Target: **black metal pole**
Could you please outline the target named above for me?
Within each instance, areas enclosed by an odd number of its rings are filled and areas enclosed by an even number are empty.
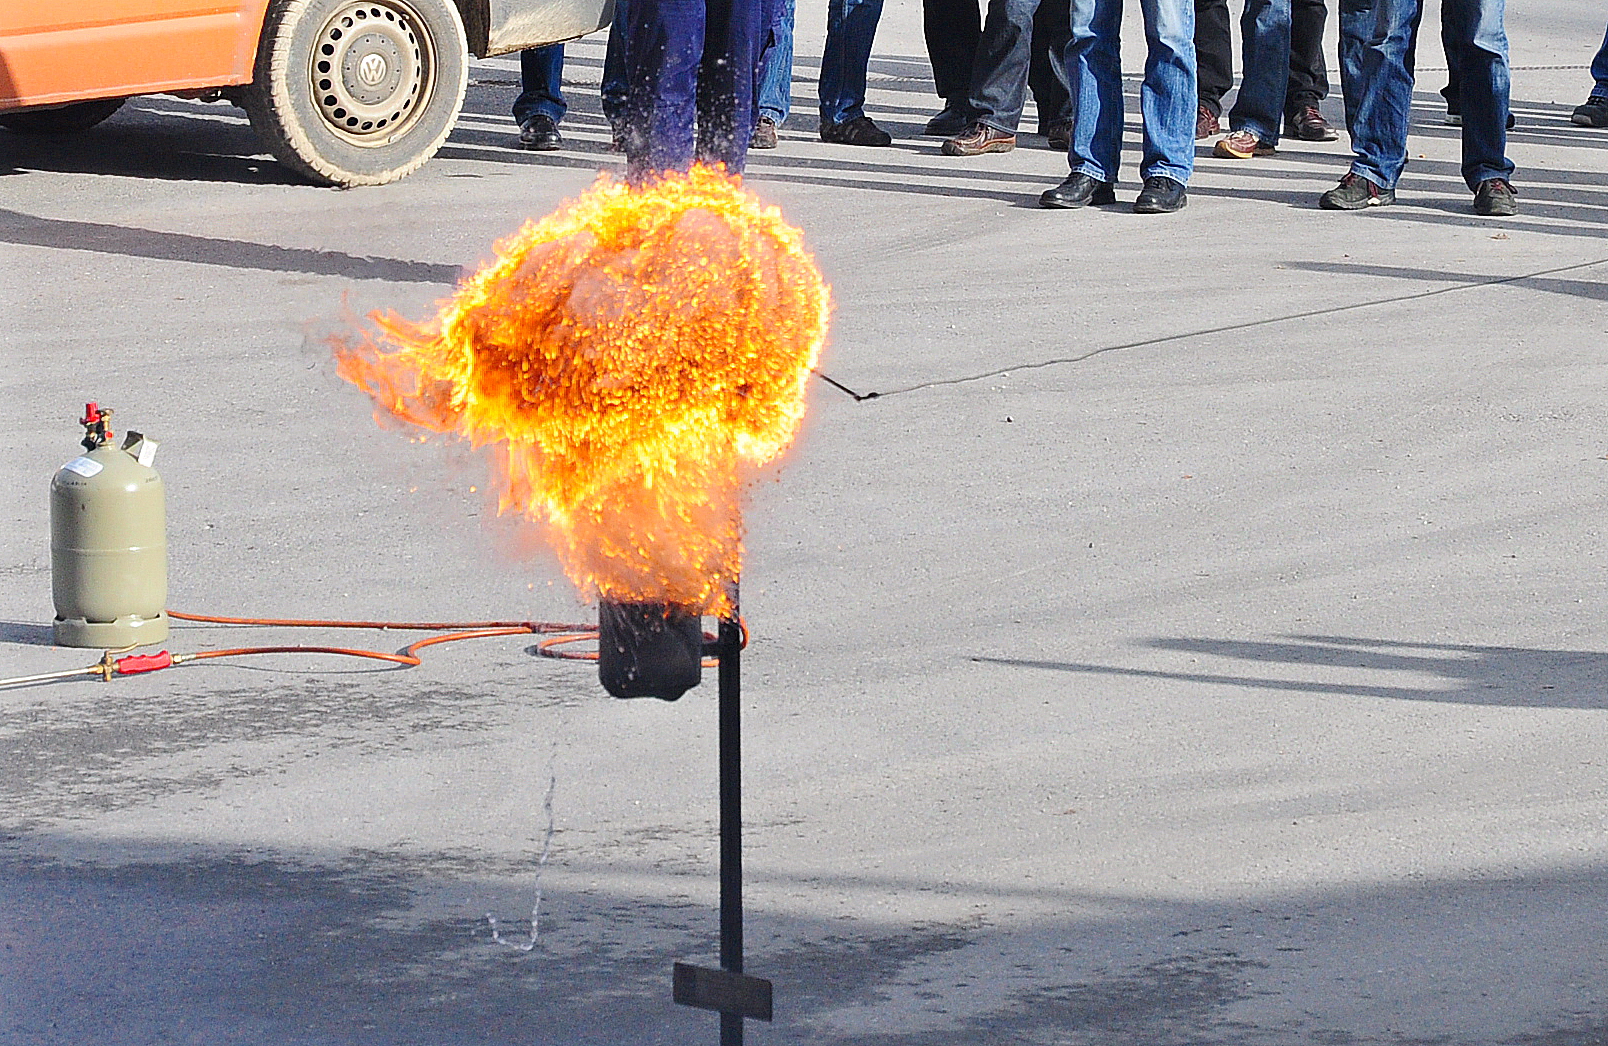
[[[719,620],[719,712],[720,892],[720,963],[724,970],[740,974],[743,969],[743,929],[741,827],[740,691],[740,653],[742,641],[734,586],[732,614]],[[720,1046],[743,1046],[744,1019],[741,1014],[722,1012]]]

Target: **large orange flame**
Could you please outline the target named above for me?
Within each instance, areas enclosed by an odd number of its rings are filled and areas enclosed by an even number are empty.
[[[827,289],[797,230],[718,170],[698,168],[639,189],[602,178],[580,198],[496,245],[497,259],[463,282],[434,319],[418,325],[391,314],[373,314],[380,333],[337,345],[338,373],[374,397],[377,419],[389,414],[428,432],[453,433],[494,451],[501,507],[545,524],[567,574],[588,598],[676,603],[708,613],[729,612],[725,585],[740,573],[742,547],[741,496],[755,469],[775,460],[793,440],[803,416],[807,378],[824,343],[829,305]]]

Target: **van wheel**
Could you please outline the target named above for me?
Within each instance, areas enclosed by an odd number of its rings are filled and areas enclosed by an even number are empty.
[[[20,134],[64,134],[84,131],[108,118],[124,104],[125,99],[106,99],[82,102],[53,107],[16,110],[0,114],[0,127]]]
[[[459,13],[452,0],[272,0],[264,25],[252,83],[242,91],[241,101],[255,129],[279,161],[319,184],[346,186],[383,184],[406,176],[434,155],[451,131],[461,107],[467,83],[467,42]]]

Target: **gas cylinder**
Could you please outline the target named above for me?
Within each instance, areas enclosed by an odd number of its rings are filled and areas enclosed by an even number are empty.
[[[51,482],[52,586],[55,610],[54,639],[57,645],[109,649],[163,642],[168,637],[165,496],[161,478],[151,465],[158,444],[132,431],[118,447],[108,423],[112,412],[89,402],[80,423],[85,426],[84,453],[61,466]]]

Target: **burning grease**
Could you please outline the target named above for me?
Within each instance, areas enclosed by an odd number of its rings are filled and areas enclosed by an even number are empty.
[[[372,315],[377,331],[336,344],[337,372],[376,400],[376,417],[390,415],[427,432],[456,434],[491,452],[501,507],[544,525],[567,574],[587,598],[672,602],[708,613],[725,613],[725,584],[740,574],[742,547],[741,496],[756,469],[776,460],[793,440],[804,414],[807,380],[825,340],[830,295],[797,230],[718,170],[699,169],[637,189],[603,178],[579,198],[496,245],[496,259],[463,282],[434,318],[417,324],[390,313]]]

